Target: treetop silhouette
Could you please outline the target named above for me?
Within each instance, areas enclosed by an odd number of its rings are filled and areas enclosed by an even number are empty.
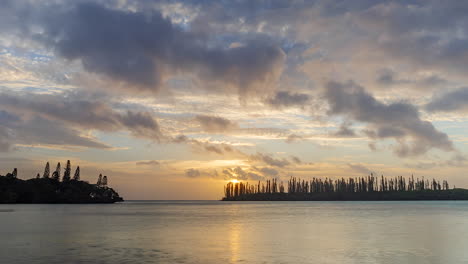
[[[17,178],[18,172],[16,168],[5,176],[0,176],[0,203],[112,203],[124,200],[113,189],[107,186],[108,177],[100,174],[98,178],[98,184],[91,184],[80,179],[80,167],[77,165],[73,178],[71,178],[71,163],[68,159],[62,180],[60,182],[60,161],[57,165],[56,169],[50,178],[50,169],[49,162],[47,162],[43,174],[37,173],[35,178],[24,180]]]
[[[224,200],[334,200],[407,200],[430,199],[445,199],[456,198],[451,196],[451,190],[447,181],[428,180],[423,177],[420,179],[413,176],[406,178],[400,176],[392,178],[387,178],[383,176],[377,178],[372,174],[366,177],[333,179],[329,178],[314,178],[309,181],[299,179],[301,178],[291,177],[287,183],[287,193],[282,181],[278,184],[277,178],[254,184],[247,182],[229,182],[224,188]],[[456,196],[457,199],[468,199],[468,190],[464,196]]]

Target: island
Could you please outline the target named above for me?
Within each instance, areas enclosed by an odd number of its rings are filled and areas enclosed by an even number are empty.
[[[80,170],[79,165],[76,169],[73,177],[71,177],[71,165],[69,159],[62,178],[61,175],[61,166],[58,162],[56,169],[51,176],[49,164],[47,161],[42,177],[38,172],[36,178],[25,180],[18,178],[18,171],[16,168],[10,173],[4,176],[0,175],[0,203],[15,203],[34,204],[38,203],[45,204],[55,204],[59,203],[72,204],[97,203],[114,203],[124,201],[114,189],[108,187],[108,181],[107,177],[100,174],[96,184],[91,184],[80,179]]]
[[[468,200],[468,190],[460,188],[450,188],[448,182],[445,180],[441,182],[434,179],[430,180],[411,177],[407,179],[401,176],[393,178],[387,178],[382,176],[380,179],[372,175],[366,177],[333,179],[329,178],[313,178],[310,182],[293,177],[287,182],[287,191],[282,181],[278,183],[277,179],[268,180],[265,182],[259,182],[255,184],[251,184],[247,182],[229,182],[224,188],[224,194],[223,201],[400,201],[423,200]]]

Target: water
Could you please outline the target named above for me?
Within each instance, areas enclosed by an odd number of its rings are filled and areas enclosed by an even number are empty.
[[[0,263],[199,263],[203,264],[240,263],[420,263],[468,263],[468,202],[463,201],[377,202],[220,202],[216,201],[198,202],[156,202],[130,202],[108,205],[0,205]]]

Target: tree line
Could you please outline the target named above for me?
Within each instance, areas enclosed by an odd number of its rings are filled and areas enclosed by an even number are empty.
[[[5,203],[111,203],[124,201],[114,189],[108,187],[108,178],[100,174],[96,184],[91,184],[80,179],[80,168],[76,167],[74,175],[72,171],[71,161],[67,161],[65,168],[61,167],[59,162],[53,171],[50,170],[50,164],[47,162],[42,175],[38,173],[34,178],[25,180],[18,178],[18,170],[16,168],[5,176],[0,176],[0,204]]]
[[[67,160],[66,166],[63,172],[63,178],[61,175],[62,171],[60,162],[57,163],[55,170],[51,174],[50,166],[49,162],[46,163],[42,177],[40,173],[37,172],[36,179],[44,178],[42,179],[50,179],[54,180],[58,182],[68,182],[72,180],[77,181],[81,181],[80,174],[80,168],[81,167],[77,166],[72,178],[71,174],[72,170],[70,160]],[[99,187],[108,187],[108,181],[107,176],[103,176],[100,174],[97,181],[96,185]],[[18,172],[17,168],[14,168],[12,172],[6,174],[6,177],[11,178],[17,178]]]
[[[294,177],[290,178],[287,183],[287,192],[291,194],[299,193],[303,194],[312,193],[354,193],[377,192],[406,192],[430,190],[449,190],[449,185],[446,180],[440,181],[424,179],[424,177],[415,179],[413,175],[407,179],[401,176],[393,178],[389,178],[382,176],[379,178],[372,174],[366,177],[333,179],[329,178],[314,178],[309,181]],[[227,199],[240,196],[247,194],[260,194],[285,193],[285,187],[282,181],[278,184],[277,178],[263,182],[260,181],[256,184],[252,184],[240,182],[230,182],[224,186],[224,194]]]

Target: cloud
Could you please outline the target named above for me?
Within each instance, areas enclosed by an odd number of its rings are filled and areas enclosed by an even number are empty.
[[[237,167],[231,168],[227,168],[222,171],[223,175],[225,175],[225,179],[229,180],[231,179],[235,179],[244,181],[251,180],[255,180],[255,181],[264,179],[264,177],[258,174],[251,171],[245,170],[238,166]]]
[[[223,153],[222,149],[219,148],[215,146],[211,145],[206,145],[204,146],[205,150],[206,150],[210,152],[212,152],[222,155]]]
[[[153,166],[161,165],[160,164],[160,162],[156,160],[149,160],[147,161],[140,161],[136,162],[136,165]]]
[[[233,146],[225,142],[204,140],[200,140],[188,137],[184,135],[179,135],[170,139],[169,138],[169,142],[180,144],[184,143],[192,145],[196,151],[202,151],[219,155],[230,155],[239,156],[243,157],[247,155],[241,151]]]
[[[9,151],[12,147],[13,141],[11,133],[9,127],[14,124],[21,120],[20,119],[19,117],[13,114],[3,110],[0,110],[0,152],[5,152]]]
[[[201,141],[196,139],[190,138],[184,135],[179,135],[171,139],[171,142],[179,144],[184,143],[191,144],[199,150],[203,150],[209,152],[215,153],[219,155],[223,155],[225,150],[230,152],[233,149],[227,148],[228,149],[222,148],[224,146],[217,146],[208,142]],[[228,146],[224,145],[226,146],[224,147],[230,147]]]
[[[121,115],[116,114],[117,119],[120,123],[121,127],[127,129],[136,136],[148,138],[155,140],[159,140],[162,137],[159,126],[157,122],[153,116],[148,112],[136,112],[128,110],[123,114],[119,114]]]
[[[248,175],[248,179],[251,180],[256,181],[260,181],[266,179],[263,176],[253,172],[248,172],[247,175]]]
[[[356,172],[368,175],[373,171],[370,170],[366,167],[361,164],[348,164],[349,168]]]
[[[301,136],[296,134],[291,134],[287,136],[286,141],[288,143],[293,143],[297,141],[299,141],[305,139]]]
[[[185,175],[190,178],[197,178],[201,176],[201,174],[199,170],[192,168],[185,170]]]
[[[385,104],[380,102],[370,95],[361,87],[351,82],[347,83],[330,82],[327,84],[325,96],[330,106],[329,113],[333,115],[343,115],[353,120],[366,123],[370,125],[368,135],[372,138],[376,139],[381,138],[395,138],[399,144],[395,149],[395,153],[400,156],[411,156],[423,154],[432,148],[436,148],[446,151],[454,151],[452,143],[446,134],[437,130],[430,122],[422,120],[416,107],[407,103],[399,103]],[[406,142],[409,137],[413,141],[409,144]]]
[[[291,156],[291,160],[295,163],[297,164],[301,164],[302,162],[300,158],[296,156]]]
[[[432,101],[425,106],[425,110],[432,112],[443,112],[460,111],[464,111],[468,110],[468,88],[461,88],[456,90],[445,93],[439,96],[432,99]]]
[[[277,176],[279,174],[278,170],[277,170],[273,168],[266,167],[259,169],[260,172],[265,175],[273,177]]]
[[[309,101],[309,95],[301,93],[292,93],[288,91],[280,91],[276,93],[274,97],[268,99],[267,102],[269,104],[276,107],[287,107],[302,106]]]
[[[227,119],[220,117],[216,116],[200,115],[196,115],[195,119],[201,126],[204,131],[212,133],[217,133],[229,131],[239,128],[237,123],[235,123]]]
[[[423,169],[427,170],[432,169],[439,167],[451,167],[449,168],[458,167],[466,167],[467,163],[467,159],[464,155],[457,153],[459,154],[454,154],[453,156],[446,160],[440,160],[440,159],[429,161],[421,161],[414,163],[409,163],[405,164],[406,167],[411,168]]]
[[[427,1],[410,4],[405,2],[389,1],[383,3],[379,3],[354,15],[357,25],[376,41],[368,40],[366,48],[372,47],[390,61],[404,62],[399,67],[403,73],[406,69],[410,69],[410,75],[419,72],[427,72],[437,74],[442,73],[444,77],[449,76],[457,78],[466,74],[466,69],[468,46],[466,11],[468,7],[468,3],[457,1]],[[439,82],[436,74],[432,81]]]
[[[156,141],[160,140],[162,136],[158,123],[150,113],[146,112],[135,112],[130,110],[124,111],[117,111],[112,108],[101,100],[89,100],[79,98],[84,95],[71,93],[67,94],[58,94],[52,95],[48,94],[16,93],[0,93],[0,110],[1,108],[31,116],[39,116],[44,119],[48,119],[60,122],[64,122],[73,127],[85,129],[92,129],[109,132],[123,130],[130,131],[134,136],[147,138]]]
[[[6,152],[10,150],[12,146],[12,144],[10,136],[6,128],[1,126],[0,127],[0,152]],[[0,120],[2,120],[1,117]]]
[[[53,120],[46,119],[42,117],[35,115],[29,118],[22,118],[11,113],[9,113],[3,110],[0,113],[4,113],[0,117],[0,146],[1,150],[6,151],[11,150],[11,145],[18,144],[32,146],[38,145],[53,146],[65,146],[84,147],[105,149],[109,149],[112,147],[104,143],[100,142],[95,138],[88,135],[83,135],[79,130],[65,126],[60,122]]]
[[[447,80],[444,79],[434,74],[419,76],[415,76],[411,79],[407,78],[399,78],[398,73],[391,69],[386,68],[379,70],[376,82],[377,81],[380,84],[388,86],[397,85],[411,85],[416,87],[420,87],[426,89],[440,85],[447,84]]]
[[[203,34],[198,34],[173,23],[168,17],[164,17],[159,11],[147,9],[143,11],[128,11],[109,8],[93,3],[77,3],[67,7],[43,10],[41,19],[43,31],[34,33],[34,39],[53,49],[57,55],[72,61],[79,61],[87,72],[98,74],[116,82],[122,82],[127,89],[136,89],[142,91],[157,91],[167,78],[180,74],[187,74],[208,82],[222,82],[226,88],[232,87],[242,94],[250,93],[250,89],[270,89],[268,84],[276,80],[281,72],[285,54],[281,49],[270,42],[255,38],[238,47],[231,47],[220,44]]]
[[[277,159],[267,154],[258,153],[254,155],[251,155],[250,158],[255,161],[260,161],[271,166],[279,167],[281,168],[290,165],[290,163],[288,160],[284,159]]]
[[[356,135],[355,131],[349,128],[350,124],[345,122],[346,123],[342,123],[337,131],[333,133],[334,136],[341,137],[356,137]]]

